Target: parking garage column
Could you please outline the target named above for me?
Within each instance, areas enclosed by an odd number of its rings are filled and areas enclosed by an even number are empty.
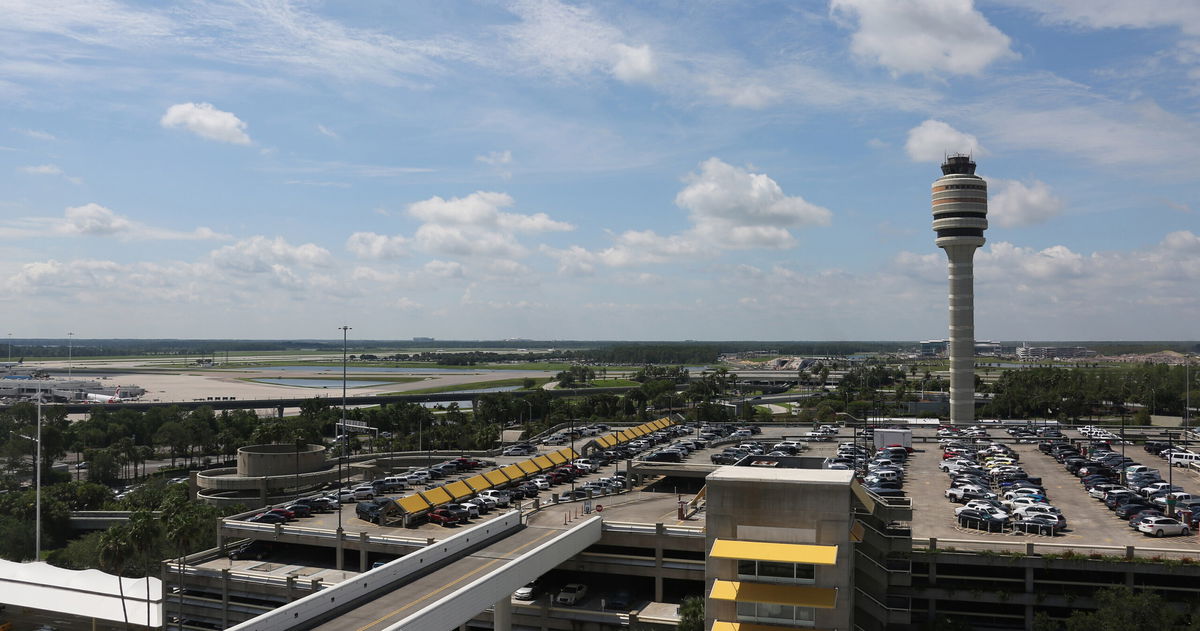
[[[221,614],[222,628],[229,628],[229,593],[230,571],[227,567],[221,570],[221,602],[222,600]]]
[[[359,532],[360,556],[360,572],[366,572],[368,569],[368,534],[365,532]]]
[[[493,623],[493,631],[511,631],[512,627],[512,611],[511,594],[496,602],[494,606]]]
[[[336,529],[336,535],[337,539],[336,544],[336,570],[344,570],[344,530],[340,527]]]

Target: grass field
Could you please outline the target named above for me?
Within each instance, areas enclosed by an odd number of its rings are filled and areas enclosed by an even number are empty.
[[[637,387],[642,385],[638,382],[626,379],[597,379],[591,381],[591,385],[597,387]]]

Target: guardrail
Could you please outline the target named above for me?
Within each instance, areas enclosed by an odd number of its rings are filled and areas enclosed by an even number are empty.
[[[650,524],[649,523],[605,521],[603,523],[603,530],[613,532],[625,532],[641,534],[665,534],[676,536],[704,537],[706,532],[705,527],[693,526],[666,525],[661,523]]]
[[[986,540],[950,539],[932,538],[913,538],[913,552],[921,550],[929,552],[996,552],[1030,556],[1044,556],[1053,554],[1078,553],[1080,558],[1098,558],[1098,560],[1132,560],[1136,558],[1147,558],[1169,556],[1200,558],[1200,549],[1161,548],[1157,547],[1092,545],[1057,543],[1052,541],[1040,542],[1011,542]],[[945,543],[948,547],[940,547]]]
[[[236,532],[269,533],[278,536],[288,535],[297,536],[304,536],[327,539],[337,539],[337,531],[326,529],[295,526],[287,526],[283,524],[270,524],[232,520],[226,520],[221,527]],[[372,544],[383,544],[404,545],[422,547],[429,545],[432,540],[428,538],[405,537],[367,533],[366,542]],[[343,541],[357,543],[362,541],[360,533],[343,530],[342,535]]]
[[[497,519],[482,523],[374,569],[358,575],[327,589],[314,593],[262,615],[230,628],[234,631],[281,631],[295,628],[297,620],[311,621],[323,619],[334,611],[392,585],[414,573],[443,562],[466,552],[488,539],[504,536],[521,527],[520,511],[511,511]]]

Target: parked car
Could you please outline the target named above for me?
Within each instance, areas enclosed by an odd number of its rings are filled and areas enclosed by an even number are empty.
[[[966,509],[957,514],[957,521],[960,526],[995,532],[1003,531],[1004,526],[1007,520],[997,518],[981,510],[975,509]]]
[[[285,510],[291,511],[297,518],[306,518],[311,516],[313,511],[312,507],[308,504],[297,503],[286,506]]]
[[[1058,533],[1062,529],[1062,525],[1057,522],[1052,516],[1042,515],[1034,515],[1026,519],[1022,519],[1012,523],[1012,528],[1017,531],[1033,534],[1049,535],[1052,536]]]
[[[460,522],[457,516],[444,508],[438,508],[428,513],[428,519],[431,523],[440,524],[444,526],[454,525]]]
[[[514,592],[513,596],[516,600],[529,601],[536,599],[541,590],[541,578],[532,581],[519,588]]]
[[[562,605],[575,605],[582,601],[586,595],[587,591],[587,586],[580,583],[571,583],[566,585],[560,590],[555,599],[556,603]]]
[[[1145,518],[1138,524],[1137,528],[1140,532],[1157,537],[1172,536],[1186,536],[1190,534],[1189,527],[1174,518],[1157,516]]]
[[[232,560],[249,559],[261,560],[270,555],[273,549],[272,543],[258,540],[254,540],[244,544],[232,550],[228,553],[228,557]]]
[[[265,512],[256,515],[245,520],[248,522],[275,524],[281,524],[286,523],[287,519],[283,516],[275,513]]]
[[[488,489],[479,494],[480,497],[489,498],[495,501],[499,507],[508,507],[511,495],[508,492],[494,489]]]

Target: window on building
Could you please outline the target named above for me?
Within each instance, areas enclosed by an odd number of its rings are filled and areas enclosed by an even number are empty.
[[[767,561],[739,560],[738,565],[738,579],[747,581],[792,584],[806,584],[815,582],[815,565],[809,564],[786,563]]]
[[[739,622],[778,624],[801,627],[812,627],[815,623],[815,609],[811,607],[800,607],[766,603],[738,602],[737,607],[737,615]]]

